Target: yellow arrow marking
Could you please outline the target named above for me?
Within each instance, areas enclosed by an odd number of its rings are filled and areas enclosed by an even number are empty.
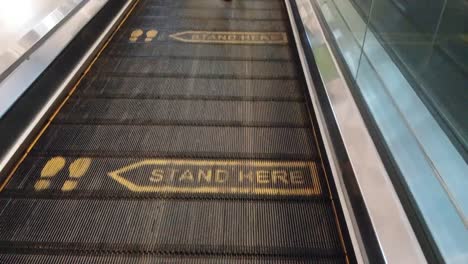
[[[190,43],[207,43],[230,44],[287,44],[288,42],[287,34],[284,32],[242,32],[208,31],[185,31],[170,35],[170,37],[178,41]]]
[[[321,189],[318,177],[317,165],[313,162],[273,162],[261,161],[223,161],[201,160],[174,160],[152,159],[147,159],[108,173],[110,177],[133,192],[150,192],[173,193],[221,193],[244,194],[273,195],[321,195]],[[305,188],[266,188],[254,186],[250,187],[228,187],[224,186],[220,187],[183,187],[166,185],[162,186],[144,186],[138,185],[123,177],[122,174],[147,165],[153,165],[186,166],[217,166],[221,167],[226,166],[232,167],[237,166],[264,167],[300,168],[307,168],[312,179],[312,185]]]

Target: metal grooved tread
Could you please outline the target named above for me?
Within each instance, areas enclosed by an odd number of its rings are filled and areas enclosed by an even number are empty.
[[[83,99],[72,102],[60,112],[56,119],[57,123],[85,123],[90,122],[99,123],[154,124],[172,123],[183,124],[232,125],[255,126],[282,126],[303,127],[307,125],[307,112],[302,102],[256,101],[238,101],[226,100],[222,101],[208,100],[197,100],[189,99],[185,100],[143,99]]]
[[[303,98],[301,86],[299,80],[276,80],[234,79],[198,78],[140,77],[103,76],[96,79],[88,78],[83,81],[80,89],[75,92],[83,97],[130,98],[149,98],[154,99],[181,98],[231,100],[276,100],[280,101],[293,100],[302,100]],[[132,90],[127,88],[132,86]]]
[[[213,9],[233,9],[270,10],[280,10],[284,8],[280,0],[245,0],[233,1],[231,3],[224,1],[200,0],[182,0],[184,1],[176,0],[177,1],[169,0],[145,0],[140,7],[141,9],[145,9],[148,7],[156,6],[175,7],[183,7]]]
[[[145,43],[144,40],[129,46],[127,43],[118,43],[109,49],[108,55],[122,57],[155,57],[159,56],[164,57],[177,57],[181,58],[190,57],[194,57],[202,59],[215,59],[260,60],[278,60],[287,61],[292,59],[292,55],[289,48],[286,46],[273,46],[266,50],[264,47],[252,45],[234,46],[226,47],[228,46],[209,44],[195,44],[188,46],[185,44],[175,43],[171,45],[167,45],[167,43]]]
[[[130,20],[126,26],[131,28],[138,27],[153,27],[154,25],[158,25],[158,29],[165,30],[223,30],[241,31],[246,29],[248,26],[250,31],[286,31],[286,26],[283,21],[267,21],[257,20],[252,23],[252,21],[244,20],[207,19],[205,18],[202,19],[188,18],[172,18],[174,19],[163,17],[141,17]]]
[[[324,263],[348,263],[341,232],[330,194],[304,94],[306,89],[290,34],[284,4],[279,0],[141,0],[92,67],[15,170],[0,194],[0,263]]]
[[[93,73],[100,74],[124,75],[150,77],[155,76],[187,76],[191,77],[204,76],[212,77],[216,78],[217,76],[226,77],[230,77],[238,79],[251,78],[294,79],[298,77],[298,67],[292,62],[262,61],[249,61],[212,60],[169,58],[141,57],[113,57],[108,59],[97,62]]]
[[[154,6],[138,10],[136,13],[138,16],[159,17],[185,18],[214,19],[229,19],[252,20],[283,20],[287,18],[281,10],[255,10],[243,9],[245,10],[221,8],[217,10],[198,8],[174,8],[162,6]]]

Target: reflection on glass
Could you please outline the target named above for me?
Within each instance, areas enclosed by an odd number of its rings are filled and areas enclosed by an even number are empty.
[[[357,92],[364,100],[394,160],[402,178],[415,202],[414,207],[422,217],[421,224],[436,245],[434,253],[448,263],[468,263],[468,83],[468,2],[463,0],[320,0],[311,1],[322,16],[322,20],[330,32],[339,52],[337,56],[343,60],[351,77],[355,80]]]
[[[468,108],[468,44],[467,40],[468,32],[468,2],[463,0],[422,0],[418,1],[398,0],[375,0],[371,2],[366,0],[353,0],[358,9],[369,21],[369,25],[376,34],[381,43],[424,102],[436,117],[440,124],[445,130],[466,160],[468,147],[468,120],[467,116]]]

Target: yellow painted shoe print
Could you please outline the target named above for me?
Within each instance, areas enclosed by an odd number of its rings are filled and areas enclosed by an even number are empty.
[[[144,32],[140,29],[137,29],[133,31],[132,32],[129,39],[131,43],[132,42],[136,42],[140,36],[142,36]]]
[[[157,36],[158,32],[157,30],[150,30],[146,32],[146,35],[145,42],[150,42]]]
[[[50,188],[50,179],[58,174],[64,167],[66,163],[66,160],[62,157],[54,157],[47,162],[43,168],[41,172],[40,179],[36,182],[34,187],[36,191],[39,191]]]
[[[69,167],[69,179],[65,181],[65,182],[62,187],[62,191],[71,191],[75,189],[77,187],[78,183],[78,179],[82,177],[88,170],[91,164],[91,159],[89,158],[79,158],[74,161]]]

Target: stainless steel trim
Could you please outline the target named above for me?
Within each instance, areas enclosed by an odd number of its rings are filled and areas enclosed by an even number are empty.
[[[74,11],[75,11],[84,5],[84,4],[90,0],[65,0],[60,2],[56,8],[42,19],[42,20],[20,38],[12,45],[7,45],[5,50],[0,55],[0,81],[6,77],[9,73],[13,71],[15,66],[27,59],[28,54],[30,54],[38,44],[50,34],[72,15]]]
[[[328,42],[310,0],[295,0],[312,46],[312,51],[317,59],[319,54],[328,53],[327,56],[320,56],[324,61],[317,60],[318,66],[328,99],[333,111],[336,122],[360,190],[365,203],[368,214],[382,253],[386,263],[426,263],[426,259],[397,195],[372,139],[369,133],[359,110]],[[297,40],[298,36],[295,24],[292,24],[307,82],[311,97],[317,117],[327,153],[334,171],[333,176],[337,185],[340,201],[344,206],[348,203],[341,173],[336,167],[336,155],[332,147],[318,99],[309,71],[308,65],[303,55],[303,48]],[[362,256],[365,251],[358,236],[359,231],[356,222],[351,213],[345,206],[345,217],[348,227],[352,230],[351,239],[359,262],[364,263],[370,262]],[[320,65],[323,61],[333,66],[332,73],[320,71]],[[290,1],[285,0],[291,19]]]
[[[76,79],[76,76],[80,74],[94,56],[96,51],[113,31],[115,25],[130,7],[135,0],[128,0],[113,20],[106,28],[101,35],[99,35],[93,45],[83,57],[74,69],[61,84],[57,89],[53,96],[49,99],[47,103],[37,114],[34,119],[23,132],[4,156],[0,160],[0,172],[4,169],[10,160],[30,134],[36,128],[55,101],[66,91],[72,81]],[[79,11],[65,24],[59,29],[39,48],[31,56],[31,61],[33,57],[38,59],[45,58],[54,60],[55,56],[50,55],[51,50],[56,51],[57,46],[65,45],[69,42],[63,43],[64,39],[71,41],[82,27],[101,9],[108,0],[96,1],[89,2],[95,5]],[[24,68],[16,70],[14,74],[21,74],[22,71],[28,72],[29,65]],[[27,85],[26,88],[30,85],[16,80],[16,85]],[[9,84],[14,86],[15,82]],[[0,85],[0,92],[2,87]],[[21,76],[17,76],[19,79]]]
[[[332,173],[335,183],[337,183],[336,189],[337,187],[338,198],[343,208],[342,208],[345,220],[349,231],[352,244],[358,263],[364,263],[368,262],[366,256],[362,252],[361,248],[363,248],[359,232],[356,232],[357,226],[353,212],[347,208],[351,208],[349,204],[349,197],[345,188],[343,188],[342,177],[342,173],[337,162],[336,154],[332,146],[325,120],[322,110],[320,109],[318,99],[312,79],[307,61],[305,58],[303,47],[299,35],[296,23],[293,17],[289,0],[285,0],[289,18],[293,32],[301,63],[304,70],[304,74],[313,105],[314,110],[319,126],[319,130],[321,134]]]
[[[369,70],[360,70],[355,78],[361,90],[371,90],[363,94],[377,122],[390,123],[389,120],[395,120],[391,127],[385,128],[379,125],[384,134],[391,134],[388,139],[398,135],[397,141],[414,142],[414,144],[404,144],[403,148],[398,149],[395,144],[391,144],[392,140],[387,142],[391,151],[399,154],[394,156],[403,157],[402,151],[412,154],[411,164],[417,164],[414,170],[410,170],[407,164],[399,163],[400,169],[404,175],[411,175],[412,180],[416,179],[416,174],[426,182],[424,188],[428,189],[428,185],[440,185],[441,190],[445,192],[464,225],[468,228],[468,201],[468,191],[468,177],[464,177],[468,170],[468,166],[461,155],[453,145],[448,137],[392,60],[371,30],[366,30],[366,36],[365,41],[357,37],[354,30],[350,30],[350,37],[344,38],[345,32],[340,32],[340,38],[335,37],[340,50],[344,53],[352,53],[351,49],[355,49],[362,46],[362,51],[358,65]],[[346,1],[341,0],[319,3],[322,9],[331,5],[335,6],[340,15],[346,14],[348,20],[344,19],[347,26],[366,24],[351,4]],[[417,183],[412,185],[411,180],[407,180],[410,189],[415,189],[414,193],[419,192]],[[374,87],[379,86],[383,88],[377,93],[377,88],[365,89],[364,83]],[[327,21],[337,23],[331,14]],[[389,109],[394,109],[395,114],[393,119]],[[376,114],[383,108],[388,110],[384,113]],[[440,213],[442,208],[438,208],[435,212]],[[349,66],[355,62],[347,61]],[[452,212],[443,212],[447,215]],[[435,181],[429,178],[438,179]]]
[[[90,1],[84,5],[52,34],[46,39],[42,43],[36,50],[27,56],[27,59],[17,65],[15,69],[0,83],[0,118],[4,114],[29,87],[36,79],[60,53],[82,28],[109,0],[97,0]]]
[[[393,160],[401,173],[402,179],[421,215],[428,233],[437,248],[438,254],[448,262],[459,263],[468,263],[468,188],[468,165],[416,91],[411,85],[376,36],[379,32],[375,32],[367,27],[368,23],[364,20],[349,0],[318,0],[311,2],[317,12],[321,12],[333,38],[349,69],[358,68],[357,73],[353,76],[367,108],[371,114],[389,151],[393,156]],[[365,32],[365,38],[361,38],[363,32]],[[374,6],[369,12],[373,14]],[[359,56],[359,61],[354,59]],[[389,1],[381,1],[382,4]]]

